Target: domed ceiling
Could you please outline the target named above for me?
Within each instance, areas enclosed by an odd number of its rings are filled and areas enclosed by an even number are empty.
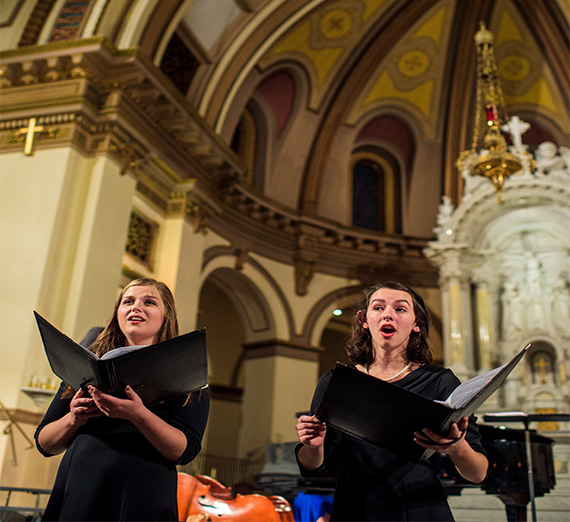
[[[443,192],[459,200],[462,186],[454,164],[461,150],[469,146],[474,111],[475,35],[482,21],[494,33],[496,57],[508,112],[529,121],[532,126],[524,138],[531,150],[541,141],[550,140],[560,144],[568,144],[569,75],[568,66],[568,2],[544,1],[367,0],[339,1],[236,2],[195,0],[180,20],[190,48],[202,47],[203,57],[188,88],[188,99],[221,136],[230,143],[240,122],[247,128],[246,113],[256,131],[248,134],[262,146],[254,149],[250,162],[253,186],[278,201],[293,208],[350,224],[348,194],[351,190],[349,173],[358,153],[375,155],[387,162],[386,169],[400,173],[404,233],[424,235],[430,230],[410,215],[419,205],[432,213]]]
[[[181,157],[189,143],[195,156],[207,156],[214,148],[223,162],[239,172],[238,183],[255,200],[291,215],[313,216],[334,226],[368,229],[393,236],[431,239],[442,194],[458,203],[462,195],[462,179],[455,165],[460,152],[470,146],[475,106],[476,55],[474,37],[483,21],[494,35],[495,52],[507,111],[532,124],[522,138],[531,153],[541,141],[552,141],[559,146],[570,145],[569,0],[164,0],[95,0],[80,2],[44,0],[33,3],[11,2],[6,8],[0,29],[10,34],[2,43],[5,60],[14,59],[1,79],[8,86],[26,85],[28,74],[52,67],[54,53],[66,48],[69,55],[46,74],[46,81],[64,77],[60,70],[74,65],[74,48],[88,56],[91,42],[105,42],[100,57],[83,60],[89,77],[98,76],[100,85],[121,86],[178,143]],[[37,63],[24,69],[17,62],[26,46],[37,49]],[[172,164],[170,176],[184,183],[195,175]],[[146,63],[162,70],[164,79],[150,79]],[[128,69],[132,55],[140,62],[135,73]],[[164,164],[176,154],[155,153]],[[208,135],[205,143],[196,143],[197,134]],[[199,123],[190,125],[184,111]]]

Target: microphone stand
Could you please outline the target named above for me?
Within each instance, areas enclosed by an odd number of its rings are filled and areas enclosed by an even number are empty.
[[[531,439],[531,431],[529,427],[530,422],[536,421],[538,422],[542,421],[565,422],[570,421],[570,414],[527,414],[523,412],[505,412],[501,413],[491,413],[483,415],[483,420],[487,422],[499,421],[502,422],[521,422],[524,424],[525,446],[527,461],[527,472],[532,518],[533,522],[537,522],[533,469]]]

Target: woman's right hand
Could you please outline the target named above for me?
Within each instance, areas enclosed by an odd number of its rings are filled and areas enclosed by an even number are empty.
[[[306,446],[311,447],[319,447],[323,445],[326,433],[326,426],[324,422],[319,421],[315,415],[310,416],[306,415],[301,415],[298,420],[296,427],[297,435],[300,442]]]
[[[70,409],[69,413],[46,425],[41,429],[38,435],[38,444],[46,454],[56,455],[66,450],[71,443],[77,432],[90,418],[100,416],[101,412],[97,408],[92,398],[80,388],[74,395],[70,402]]]
[[[70,411],[72,423],[82,425],[86,423],[89,418],[100,416],[101,414],[94,401],[84,390],[80,388],[73,397],[70,404]]]

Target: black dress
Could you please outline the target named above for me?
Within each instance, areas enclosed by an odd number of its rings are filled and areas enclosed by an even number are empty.
[[[130,421],[103,416],[89,419],[78,431],[68,448],[61,462],[44,516],[43,521],[178,521],[177,494],[177,464],[185,464],[194,459],[200,450],[209,410],[210,390],[207,388],[193,394],[190,403],[184,405],[188,395],[182,395],[148,408],[155,414],[184,433],[187,439],[187,447],[178,462],[169,461],[162,456]],[[70,412],[70,399],[61,399],[61,392],[67,387],[62,384],[35,433],[36,445],[43,456],[49,456],[38,443],[38,436],[43,427]]]
[[[426,461],[412,461],[328,426],[325,441],[325,462],[318,470],[307,471],[298,463],[302,476],[336,476],[336,486],[331,517],[331,521],[399,521],[438,522],[454,520],[443,487],[436,474],[436,461],[439,457],[437,453]],[[433,365],[426,365],[412,372],[394,384],[429,398],[443,400],[461,383],[450,370]],[[476,424],[476,419],[471,417],[466,435],[466,439],[475,451],[485,454]],[[320,378],[311,405],[311,414],[315,412],[333,371],[329,371]],[[298,444],[297,453],[303,445]]]

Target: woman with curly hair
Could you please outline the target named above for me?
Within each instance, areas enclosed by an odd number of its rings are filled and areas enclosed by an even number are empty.
[[[301,415],[295,428],[300,442],[295,451],[302,476],[336,476],[336,487],[330,521],[452,521],[453,517],[442,485],[437,477],[434,459],[417,461],[408,459],[328,426],[318,420],[314,414],[332,375],[331,370],[320,378],[311,405],[311,415]],[[353,317],[352,334],[347,345],[347,353],[354,367],[359,371],[435,400],[445,400],[461,382],[450,370],[433,364],[433,357],[427,341],[429,333],[429,314],[421,296],[407,285],[394,282],[385,282],[367,289]],[[452,424],[450,432],[443,436],[426,429],[414,433],[415,441],[418,445],[441,454],[447,454],[461,475],[473,483],[480,483],[486,476],[488,462],[480,441],[475,418],[464,417],[459,423]]]
[[[36,445],[42,454],[49,457],[65,451],[43,519],[65,521],[177,521],[177,464],[186,464],[195,458],[200,450],[209,410],[210,389],[177,396],[157,404],[146,406],[131,387],[127,386],[122,397],[106,394],[91,386],[86,390],[73,390],[63,382],[35,433]],[[140,278],[128,284],[118,298],[111,319],[90,348],[100,357],[115,349],[127,346],[142,349],[146,346],[178,336],[178,321],[173,296],[167,286],[151,278]]]

